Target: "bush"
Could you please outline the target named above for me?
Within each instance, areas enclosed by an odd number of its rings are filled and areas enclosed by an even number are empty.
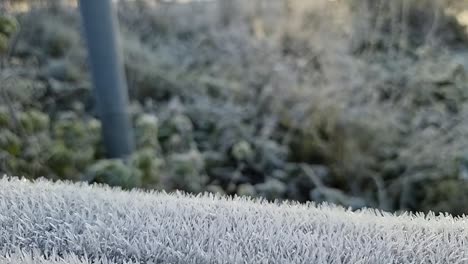
[[[50,178],[80,179],[96,164],[111,164],[119,179],[135,174],[142,177],[133,184],[107,176],[101,180],[141,187],[198,192],[209,191],[267,197],[271,199],[282,199],[332,201],[353,207],[372,206],[388,210],[428,210],[442,207],[434,196],[448,202],[447,209],[458,213],[468,209],[436,191],[421,186],[459,180],[457,160],[465,155],[468,144],[466,114],[466,34],[453,4],[432,0],[390,1],[286,1],[274,0],[268,2],[236,0],[226,6],[204,2],[180,4],[164,3],[154,6],[141,0],[137,3],[121,2],[118,7],[133,122],[136,131],[137,151],[129,160],[118,165],[104,158],[86,65],[86,52],[79,38],[78,14],[75,9],[39,8],[18,17],[23,29],[6,69],[15,76],[2,86],[9,98],[1,100],[0,123],[21,141],[20,153],[16,152],[16,144],[1,149],[0,158],[9,161],[0,168],[9,173],[24,173],[33,178],[42,174]],[[45,143],[34,149],[26,145],[39,140]],[[4,142],[10,142],[11,137],[6,134]],[[11,115],[13,107],[19,114]]]

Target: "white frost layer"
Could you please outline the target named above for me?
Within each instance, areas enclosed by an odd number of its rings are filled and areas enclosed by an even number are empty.
[[[449,216],[419,215],[409,215],[397,216],[370,210],[351,212],[337,206],[292,204],[277,204],[243,198],[228,198],[211,195],[197,196],[136,191],[127,192],[102,186],[42,181],[31,182],[8,178],[0,179],[0,263],[75,263],[92,263],[92,259],[108,259],[99,263],[315,263],[468,263],[468,223],[466,218],[455,219]],[[52,256],[50,262],[36,256]]]

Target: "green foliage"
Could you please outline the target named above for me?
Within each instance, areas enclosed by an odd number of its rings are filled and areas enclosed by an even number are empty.
[[[75,64],[74,66],[71,61],[69,61],[65,59],[61,59],[57,60],[53,60],[48,63],[45,68],[45,74],[49,77],[54,78],[55,80],[72,82],[80,80],[81,77],[82,79],[82,74]]]
[[[201,192],[204,188],[206,184],[208,179],[204,172],[204,160],[201,154],[196,150],[191,150],[185,153],[176,153],[172,154],[168,157],[169,175],[170,179],[169,180],[172,188],[186,190],[192,192]]]
[[[139,170],[142,174],[141,178],[144,187],[154,187],[159,185],[161,181],[161,177],[164,172],[164,168],[165,162],[162,158],[158,157],[158,153],[153,149],[148,147],[137,151],[132,155],[131,160],[131,166]]]
[[[107,160],[100,160],[95,163],[88,168],[86,175],[86,179],[91,182],[101,183],[105,183],[111,186],[120,186],[124,188],[132,188],[141,186],[141,179],[142,175],[138,170],[126,164],[121,160],[117,159],[111,159]]]
[[[282,182],[276,179],[270,179],[265,182],[260,184],[257,184],[255,187],[256,191],[262,196],[265,197],[270,200],[283,198],[285,194],[287,189],[285,183]],[[245,186],[243,191],[249,191]]]
[[[6,35],[0,34],[0,55],[2,55],[7,52],[9,43],[8,44],[9,40],[8,37],[4,36]]]
[[[71,31],[67,28],[62,25],[49,22],[43,28],[48,30],[44,34],[43,44],[45,49],[45,52],[49,55],[53,57],[60,57],[66,54],[73,44],[73,42],[77,40],[75,32]]]
[[[91,144],[91,145],[96,144],[96,136],[100,134],[91,134],[90,132],[95,132],[99,129],[99,125],[96,124],[96,120],[92,119],[87,122],[72,112],[63,112],[58,118],[58,122],[55,122],[52,128],[52,132],[55,138],[69,148],[72,149],[78,150]]]
[[[19,156],[21,153],[22,144],[21,139],[12,132],[6,129],[2,129],[0,132],[0,150],[5,151],[12,156]]]
[[[95,113],[86,66],[86,53],[79,35],[78,13],[68,10],[34,10],[32,20],[21,15],[22,33],[5,72],[15,76],[4,81],[0,78],[2,97],[0,103],[0,169],[8,173],[76,180],[82,179],[124,186],[200,192],[205,191],[280,199],[331,201],[351,207],[373,206],[387,210],[409,209],[414,210],[446,209],[455,212],[464,212],[468,209],[449,197],[450,192],[462,194],[464,186],[453,179],[459,165],[454,162],[468,147],[468,125],[466,121],[468,97],[466,69],[468,59],[465,36],[455,16],[434,0],[395,1],[289,1],[287,11],[279,1],[272,0],[266,5],[255,5],[253,0],[232,1],[233,12],[229,23],[223,23],[212,5],[200,3],[195,12],[186,5],[171,4],[164,8],[146,6],[145,1],[118,3],[125,62],[137,148],[136,152],[125,162],[104,159],[100,135],[101,123],[93,117]]]
[[[248,196],[255,197],[257,193],[255,187],[248,183],[244,184],[240,184],[237,189],[237,194],[241,196]]]
[[[49,158],[47,164],[51,169],[59,178],[64,179],[73,179],[79,172],[75,169],[74,164],[74,152],[61,143],[56,143],[51,146]]]
[[[252,159],[254,154],[251,146],[248,142],[244,141],[240,141],[233,146],[231,151],[234,158],[239,161],[247,161]]]
[[[7,106],[1,105],[0,106],[0,128],[8,128],[12,125],[11,122],[12,122],[10,112]]]
[[[159,147],[158,136],[159,127],[158,124],[158,119],[155,115],[147,114],[143,114],[138,116],[135,124],[136,138],[138,147],[147,147],[155,149]]]
[[[193,124],[191,120],[188,116],[181,113],[175,113],[168,118],[162,122],[161,127],[159,131],[159,137],[162,142],[164,149],[165,149],[171,152],[179,152],[179,153],[188,151],[194,146],[193,137]]]
[[[2,14],[0,16],[0,34],[2,34],[7,37],[11,37],[14,33],[18,31],[19,27],[19,24],[15,17],[9,16]]]
[[[207,185],[209,186],[205,186],[207,187],[205,188],[207,192],[209,192],[217,194],[225,194],[225,191],[221,186],[217,185]]]
[[[423,186],[424,197],[422,203],[422,210],[427,211],[433,211],[438,213],[443,212],[451,212],[456,215],[466,214],[467,209],[468,197],[468,184],[466,180],[452,179],[448,179],[435,182],[431,182]]]
[[[46,88],[42,82],[29,77],[21,76],[17,78],[13,78],[9,80],[5,80],[2,84],[3,96],[7,96],[7,98],[13,102],[16,102],[26,106],[34,105],[38,99],[42,97],[46,92]]]
[[[49,129],[50,121],[49,116],[46,114],[36,110],[29,110],[31,111],[23,112],[19,113],[19,121],[22,128],[26,133],[31,134],[39,133],[45,131]]]
[[[14,35],[13,34],[17,32],[19,28],[19,25],[15,18],[11,16],[3,15],[5,14],[0,14],[0,56],[5,53],[7,52],[9,45],[10,38]]]

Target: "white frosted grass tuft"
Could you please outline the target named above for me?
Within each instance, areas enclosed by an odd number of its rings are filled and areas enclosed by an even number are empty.
[[[0,179],[0,263],[80,264],[87,263],[310,263],[468,263],[468,227],[467,218],[454,218],[450,216],[420,215],[407,215],[397,216],[372,210],[352,212],[336,206],[286,203],[281,204],[243,198],[228,198],[212,195],[189,196],[182,194],[169,194],[157,192],[123,191],[103,186],[91,186],[86,184],[54,183],[43,180],[32,182],[10,178]]]

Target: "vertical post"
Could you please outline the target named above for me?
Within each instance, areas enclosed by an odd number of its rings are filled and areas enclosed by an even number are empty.
[[[131,154],[134,148],[134,143],[133,134],[128,111],[128,94],[123,66],[123,62],[118,35],[118,24],[113,5],[111,0],[80,0],[79,2],[82,18],[82,22],[84,29],[84,33],[87,40],[88,54],[94,87],[94,96],[96,101],[98,113],[102,123],[102,133],[106,154],[110,158],[122,158]]]
[[[218,12],[219,18],[223,26],[227,27],[227,26],[231,25],[238,14],[237,15],[236,5],[240,3],[235,2],[235,0],[219,0],[217,4],[218,4]]]

